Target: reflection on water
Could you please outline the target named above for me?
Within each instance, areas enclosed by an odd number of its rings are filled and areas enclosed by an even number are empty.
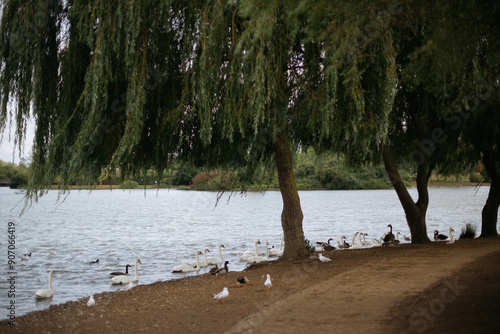
[[[137,257],[143,263],[138,265],[140,285],[198,273],[174,274],[170,271],[176,265],[193,261],[197,250],[210,249],[209,256],[218,257],[218,244],[224,244],[223,257],[230,262],[230,270],[243,270],[246,263],[240,262],[237,255],[245,250],[253,250],[256,238],[278,247],[282,233],[280,220],[282,200],[279,192],[253,193],[223,197],[216,206],[216,193],[173,190],[123,190],[73,191],[65,201],[57,203],[57,191],[51,191],[19,218],[22,206],[16,206],[23,198],[21,193],[5,188],[0,188],[0,213],[2,231],[7,231],[7,222],[15,222],[16,250],[16,316],[57,304],[105,291],[113,291],[123,287],[110,285],[109,272],[124,271],[126,263],[133,265]],[[355,231],[363,231],[374,237],[379,237],[387,230],[386,225],[391,223],[396,231],[409,235],[403,211],[393,190],[371,190],[367,191],[301,191],[300,195],[304,218],[303,226],[306,238],[312,241],[325,241],[331,237],[336,243],[343,234],[350,240]],[[430,238],[434,229],[446,232],[451,225],[459,235],[461,227],[470,222],[480,225],[480,216],[489,188],[430,188],[431,203],[428,212],[427,221]],[[51,301],[35,301],[34,294],[39,288],[48,288],[48,273],[54,269],[53,283],[54,295]],[[0,298],[2,308],[11,301],[7,298],[8,282],[3,277],[0,286]],[[4,256],[3,263],[7,263],[7,237],[3,237],[0,244]],[[32,256],[27,260],[21,260],[21,256],[31,252]],[[5,278],[9,269],[5,266],[2,271]],[[6,312],[2,312],[0,319],[7,318]],[[199,271],[205,274],[210,266]],[[412,197],[417,191],[411,189]],[[98,259],[99,263],[90,263]],[[133,267],[129,270],[133,276]]]

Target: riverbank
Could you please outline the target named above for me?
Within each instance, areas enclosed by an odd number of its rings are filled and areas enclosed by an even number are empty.
[[[9,326],[6,320],[0,323],[0,333],[134,333],[138,332],[181,333],[202,332],[253,333],[323,331],[339,333],[346,331],[362,332],[419,333],[473,332],[491,333],[499,330],[500,272],[498,265],[500,258],[500,237],[486,239],[460,240],[454,244],[436,243],[425,245],[403,245],[393,248],[376,248],[364,250],[337,251],[324,253],[333,260],[324,264],[310,261],[274,262],[256,266],[244,272],[230,272],[221,279],[208,274],[138,286],[129,291],[107,292],[95,295],[96,307],[87,307],[85,299],[54,306],[47,310],[32,312],[16,319],[17,326]],[[224,288],[228,287],[230,293],[224,304],[211,297]],[[265,291],[263,274],[271,274],[273,285],[269,293]],[[236,278],[242,275],[248,277],[250,283],[245,287],[238,287]]]

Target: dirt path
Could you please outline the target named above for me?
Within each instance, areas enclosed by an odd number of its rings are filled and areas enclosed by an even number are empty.
[[[309,260],[293,262],[274,262],[257,266],[245,272],[230,272],[221,279],[207,274],[147,285],[140,285],[127,292],[108,292],[94,295],[97,305],[91,308],[86,306],[86,299],[59,305],[51,306],[49,310],[34,312],[18,318],[16,326],[9,326],[6,321],[0,322],[0,333],[194,333],[266,333],[315,332],[340,333],[350,332],[385,333],[446,333],[452,327],[454,334],[472,332],[495,333],[498,327],[500,292],[500,237],[481,240],[461,240],[452,245],[437,243],[426,245],[402,245],[396,248],[381,248],[362,250],[338,251],[324,253],[333,260],[327,264],[313,263]],[[211,296],[221,291],[223,287],[229,287],[230,294],[224,303],[219,303]],[[273,286],[270,293],[265,292],[263,284],[267,272],[272,276]],[[247,287],[237,287],[236,277],[246,275],[251,280]],[[452,322],[459,325],[439,327],[442,323],[448,324]]]
[[[449,303],[455,300],[467,287],[461,284],[460,279],[454,274],[463,267],[480,258],[500,251],[499,248],[481,247],[442,250],[431,252],[426,251],[422,252],[422,248],[415,248],[405,252],[389,251],[386,258],[380,258],[316,284],[248,317],[229,330],[227,333],[252,333],[305,332],[309,330],[343,333],[348,331],[381,333],[394,331],[392,306],[405,301],[410,301],[436,283],[441,282],[444,293],[440,294],[430,303],[429,317],[439,313]],[[415,324],[421,324],[415,316],[415,321],[408,324],[408,331]]]

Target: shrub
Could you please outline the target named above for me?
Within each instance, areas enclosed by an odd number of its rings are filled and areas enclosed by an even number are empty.
[[[119,188],[122,189],[134,189],[138,187],[139,186],[138,182],[133,181],[129,180],[128,180],[121,183]]]
[[[473,224],[469,223],[467,223],[465,227],[462,227],[462,229],[460,237],[461,239],[464,238],[470,238],[472,239],[476,237],[477,226]]]

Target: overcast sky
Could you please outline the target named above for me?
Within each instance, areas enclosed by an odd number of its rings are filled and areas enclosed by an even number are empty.
[[[19,164],[20,160],[19,155],[19,150],[16,148],[15,156],[13,156],[14,142],[14,128],[10,129],[10,142],[9,139],[9,126],[7,122],[6,128],[2,134],[3,138],[0,147],[0,160],[7,162],[13,162]],[[21,157],[29,157],[31,154],[31,149],[34,136],[33,122],[28,123],[28,130],[26,134],[26,138],[24,147],[24,151]]]

